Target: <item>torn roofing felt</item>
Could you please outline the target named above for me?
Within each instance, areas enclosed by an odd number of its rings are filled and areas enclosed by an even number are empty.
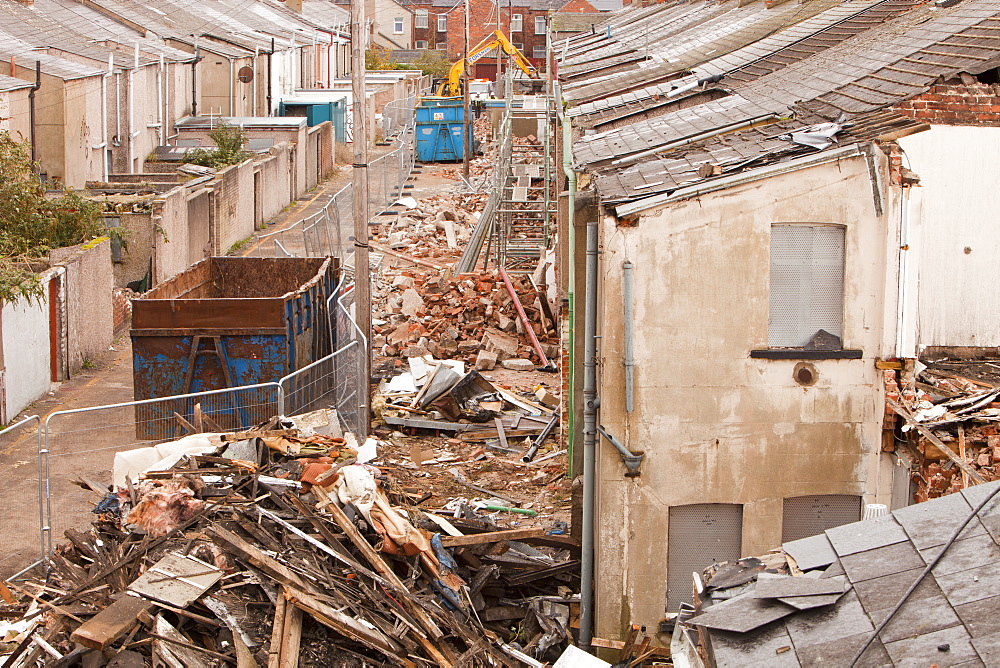
[[[703,602],[687,624],[703,628],[704,647],[715,666],[775,665],[849,665],[867,641],[871,643],[856,665],[997,665],[1000,660],[1000,639],[996,620],[1000,591],[1000,493],[988,500],[1000,487],[1000,482],[992,482],[894,511],[891,515],[837,527],[822,534],[784,544],[780,553],[789,560],[786,567],[752,574],[755,581],[733,583],[727,588],[714,587],[716,579],[727,574],[728,563],[716,567],[716,574],[707,578]],[[951,542],[961,526],[984,501],[985,505]],[[902,606],[903,593],[916,585]],[[927,567],[940,555],[938,562],[926,573]]]
[[[747,77],[747,82],[723,80],[734,94],[608,131],[583,137],[573,145],[577,167],[597,170],[597,190],[607,203],[627,202],[674,190],[697,181],[817,150],[782,140],[780,135],[845,116],[855,126],[837,136],[839,141],[900,136],[926,127],[891,111],[892,106],[924,92],[936,81],[965,72],[976,74],[996,66],[1000,45],[994,33],[1000,28],[1000,6],[993,2],[971,0],[945,9],[919,6],[889,21],[881,22],[832,46],[759,77]],[[697,173],[704,162],[714,167],[707,175]]]

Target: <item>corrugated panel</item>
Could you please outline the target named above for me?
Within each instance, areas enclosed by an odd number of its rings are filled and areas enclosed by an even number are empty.
[[[700,572],[713,563],[739,559],[741,555],[743,505],[733,504],[693,504],[670,507],[669,512],[668,539],[667,612],[675,612],[681,602],[692,602],[692,572]]]
[[[788,498],[784,500],[782,535],[782,543],[788,542],[820,534],[831,528],[860,521],[861,517],[861,497],[848,495],[818,495]]]
[[[779,224],[771,227],[771,250],[768,345],[774,347],[800,347],[806,345],[820,328],[839,337],[842,333],[843,301],[844,227],[832,225]]]

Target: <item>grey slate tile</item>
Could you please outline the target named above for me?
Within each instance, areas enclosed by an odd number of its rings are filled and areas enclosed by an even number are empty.
[[[979,519],[991,535],[996,539],[1000,540],[1000,493],[985,505],[978,515]],[[1000,487],[1000,481],[997,481],[962,489],[961,494],[973,508],[994,492]]]
[[[1000,640],[1000,595],[998,595],[959,605],[954,608],[959,617],[965,625],[971,636],[975,637],[984,637],[994,635]]]
[[[923,560],[910,541],[888,545],[863,552],[856,553],[841,557],[841,562],[851,582],[854,583],[921,567],[925,565]]]
[[[780,621],[752,634],[744,634],[719,631],[713,631],[711,635],[712,655],[718,668],[744,668],[749,665],[763,665],[775,668],[796,667],[800,665],[792,648],[792,642],[784,626]]]
[[[841,557],[852,554],[905,541],[909,538],[907,534],[891,515],[887,515],[862,523],[855,523],[829,529],[825,533],[837,554]]]
[[[716,629],[739,632],[743,633],[758,628],[795,612],[795,608],[776,601],[753,598],[749,596],[740,596],[717,604],[710,607],[702,613],[693,617],[689,620],[690,624]]]
[[[942,593],[917,600],[908,599],[880,633],[880,637],[884,643],[888,643],[917,635],[925,635],[947,628],[960,625],[961,621]],[[893,601],[891,606],[869,613],[871,619],[876,626],[884,620],[898,601]]]
[[[992,597],[1000,588],[1000,571],[994,563],[975,568],[937,577],[938,583],[953,606]]]
[[[845,583],[843,578],[819,580],[809,578],[790,576],[778,576],[776,577],[758,577],[754,594],[754,598],[780,598],[787,597],[841,594],[845,591]]]
[[[1000,569],[1000,546],[984,531],[974,537],[957,540],[952,544],[934,567],[933,573],[939,576],[954,573],[990,563],[995,563]],[[922,557],[928,564],[942,551],[943,545],[919,551]],[[978,520],[973,520],[981,527]]]
[[[884,644],[893,662],[898,666],[928,666],[935,663],[942,668],[976,660],[980,657],[971,644],[971,639],[963,626],[956,626],[924,635],[900,640]],[[946,646],[947,650],[938,649]]]
[[[785,620],[785,625],[798,651],[798,649],[871,631],[874,627],[862,608],[855,593],[849,591],[833,609],[824,608],[817,610],[798,613]]]
[[[782,549],[794,559],[799,569],[808,570],[832,564],[836,560],[837,556],[825,534],[817,535],[783,544]]]
[[[971,641],[981,660],[988,666],[995,666],[1000,665],[1000,634],[992,634],[992,635],[981,637],[974,637]]]
[[[922,549],[945,543],[950,537],[961,521],[970,514],[972,509],[962,494],[952,494],[937,499],[935,504],[918,503],[896,510],[891,514],[904,529],[916,547]],[[975,521],[969,524],[960,536],[962,538],[985,532],[982,526]]]
[[[870,633],[862,633],[855,635],[813,645],[803,648],[796,647],[796,652],[801,666],[811,668],[826,668],[848,666],[856,653],[869,637]],[[884,666],[891,666],[891,660],[880,640],[876,638],[865,652],[860,661],[856,664],[857,668],[880,668]]]
[[[864,608],[869,614],[894,607],[913,583],[919,576],[923,569],[917,568],[860,582],[854,584],[854,590],[857,594]],[[943,594],[932,573],[927,575],[910,596],[910,600],[918,601]]]

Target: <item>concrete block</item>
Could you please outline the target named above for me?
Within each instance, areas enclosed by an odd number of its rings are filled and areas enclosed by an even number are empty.
[[[512,359],[507,359],[502,361],[501,364],[505,369],[520,371],[530,371],[534,369],[534,365],[530,360],[518,358],[514,358]]]
[[[479,352],[473,368],[478,371],[487,370],[491,370],[495,368],[497,361],[497,357],[496,353],[484,350]]]

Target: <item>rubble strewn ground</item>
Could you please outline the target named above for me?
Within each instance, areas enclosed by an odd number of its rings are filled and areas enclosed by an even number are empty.
[[[531,665],[559,657],[578,625],[579,543],[569,535],[570,489],[565,452],[558,442],[558,377],[548,359],[558,359],[558,331],[539,276],[512,275],[513,295],[493,267],[454,277],[448,268],[460,255],[487,195],[453,179],[456,169],[444,166],[434,173],[449,184],[400,203],[401,214],[373,227],[374,247],[387,249],[375,278],[375,366],[380,384],[373,387],[373,438],[361,445],[350,435],[308,425],[273,421],[239,437],[195,436],[210,444],[151,469],[117,463],[113,487],[84,476],[77,484],[93,492],[94,525],[68,531],[53,555],[52,569],[0,592],[5,629],[3,653],[17,655],[4,665],[71,664],[80,659],[99,665],[286,665],[296,654],[301,665]],[[489,158],[478,158],[472,170],[481,177],[488,170]]]

